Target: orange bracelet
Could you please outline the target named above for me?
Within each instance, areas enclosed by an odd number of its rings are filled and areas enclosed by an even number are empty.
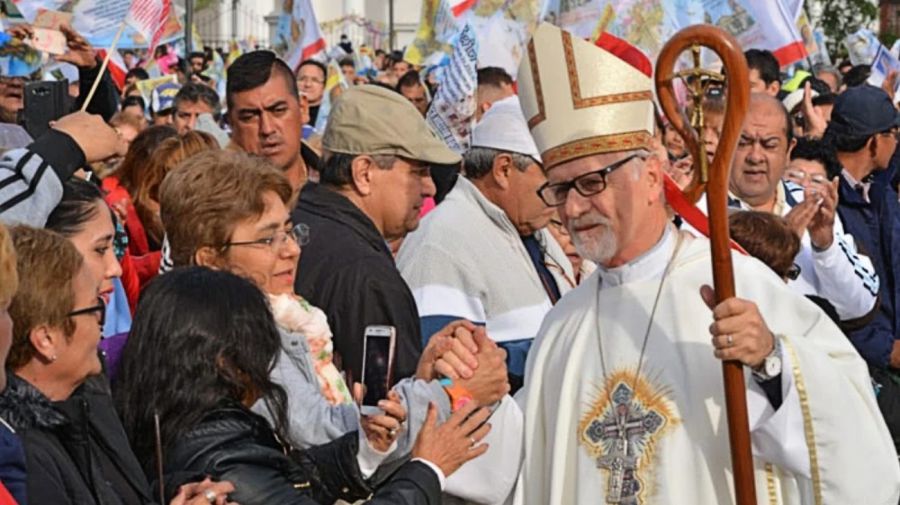
[[[454,412],[463,407],[473,400],[472,394],[465,388],[455,384],[445,379],[442,383],[445,391],[449,397],[451,406],[451,411]],[[448,386],[447,382],[450,382]]]

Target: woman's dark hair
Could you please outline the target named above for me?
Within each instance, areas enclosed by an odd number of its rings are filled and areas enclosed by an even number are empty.
[[[153,468],[155,446],[154,413],[159,415],[162,445],[164,449],[223,402],[240,403],[250,396],[264,399],[275,422],[276,435],[287,441],[287,400],[284,390],[270,380],[269,375],[280,347],[280,336],[264,294],[251,282],[233,274],[201,267],[187,267],[164,274],[153,280],[142,294],[123,354],[119,376],[115,384],[114,399],[132,448],[146,470]]]
[[[820,139],[802,137],[797,139],[795,146],[790,155],[790,160],[801,159],[818,162],[822,164],[826,171],[828,178],[831,179],[840,174],[841,168],[834,155],[833,147],[827,144]]]
[[[153,152],[164,140],[178,136],[177,130],[173,127],[166,125],[159,125],[149,127],[135,137],[131,144],[125,157],[114,174],[118,177],[121,185],[131,193],[135,190],[140,177],[141,170],[147,166]]]
[[[99,210],[98,202],[103,202],[103,195],[101,189],[94,183],[74,177],[67,180],[63,186],[63,194],[60,202],[47,218],[44,228],[58,233],[67,238],[77,234],[83,229],[86,222],[94,218]]]
[[[799,236],[792,230],[783,217],[766,212],[752,211],[740,211],[729,216],[729,227],[732,239],[739,244],[752,256],[758,259],[776,273],[780,278],[787,278],[789,271],[792,267],[801,245]]]

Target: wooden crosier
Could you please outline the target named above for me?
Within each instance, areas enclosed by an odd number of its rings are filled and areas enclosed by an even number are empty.
[[[735,296],[735,290],[728,223],[727,198],[730,168],[749,102],[749,77],[745,58],[738,42],[730,34],[710,25],[696,25],[681,30],[665,44],[658,58],[655,76],[657,94],[663,111],[673,126],[683,138],[693,158],[694,167],[692,183],[683,191],[694,202],[705,192],[707,196],[714,286],[717,304]],[[735,490],[738,505],[756,505],[756,498],[743,365],[737,361],[725,361],[723,365],[726,406]],[[726,80],[726,109],[722,133],[714,156],[707,170],[707,156],[702,140],[702,88],[700,78],[705,76]],[[680,111],[673,87],[674,79],[694,76],[693,93],[695,125],[688,125]],[[713,74],[700,67],[700,47],[710,48],[722,60],[726,77]],[[678,73],[674,71],[677,60],[685,50],[692,50],[694,67]]]

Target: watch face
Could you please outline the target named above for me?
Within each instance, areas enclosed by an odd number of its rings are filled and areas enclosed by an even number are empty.
[[[773,378],[781,373],[782,369],[781,359],[776,356],[769,356],[765,361],[765,373],[771,378]]]

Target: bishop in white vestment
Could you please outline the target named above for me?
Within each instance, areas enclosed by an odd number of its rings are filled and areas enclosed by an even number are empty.
[[[539,192],[546,204],[557,207],[581,254],[602,266],[547,315],[529,356],[524,387],[517,398],[524,413],[524,459],[515,498],[521,503],[539,505],[600,504],[726,504],[735,503],[721,364],[722,359],[741,361],[745,366],[758,504],[837,504],[895,505],[900,497],[900,464],[877,406],[865,364],[848,340],[818,307],[793,292],[773,272],[753,258],[733,254],[737,296],[713,307],[708,286],[713,284],[709,241],[676,230],[668,221],[662,190],[662,160],[651,153],[653,126],[651,65],[623,41],[603,39],[595,46],[547,24],[538,27],[518,75],[522,107],[545,164],[548,182]]]

